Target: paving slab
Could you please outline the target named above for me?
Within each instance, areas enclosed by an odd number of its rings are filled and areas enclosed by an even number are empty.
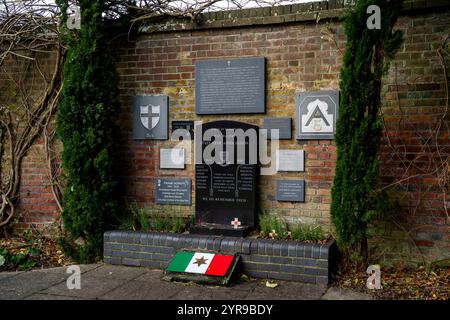
[[[127,282],[127,280],[111,278],[98,277],[86,274],[81,277],[81,289],[68,289],[65,281],[62,283],[52,286],[45,290],[39,293],[82,298],[83,299],[94,299],[103,295],[114,289]]]
[[[231,288],[221,287],[201,286],[195,285],[186,286],[180,291],[170,298],[172,300],[240,300],[244,299],[247,295],[251,294],[251,290],[236,290]]]
[[[275,288],[266,287],[265,280],[257,279],[239,280],[228,287],[199,285],[192,283],[169,282],[162,280],[165,271],[143,268],[107,265],[101,264],[91,264],[89,265],[80,265],[81,273],[81,289],[68,290],[66,281],[70,275],[66,273],[68,267],[63,267],[25,272],[16,272],[0,273],[0,300],[18,299],[41,300],[92,299],[122,299],[145,300],[149,299],[198,300],[210,300],[214,299],[229,300],[243,299],[262,300],[296,300],[317,299],[340,300],[363,300],[372,299],[369,295],[335,287],[327,288],[327,286],[284,281],[275,281],[279,285]]]
[[[120,286],[101,296],[100,295],[100,299],[115,300],[121,299],[132,300],[165,300],[169,299],[181,291],[183,287],[175,284],[163,281],[156,281],[152,282],[148,281],[142,281],[132,280]]]
[[[83,298],[66,296],[54,295],[49,294],[35,293],[37,294],[33,294],[25,298],[24,300],[88,300]]]
[[[50,269],[24,272],[12,277],[8,277],[4,278],[0,281],[0,299],[2,299],[2,292],[7,291],[13,291],[17,293],[17,298],[23,298],[30,294],[43,290],[53,285],[63,282],[65,283],[67,276],[65,272],[66,268],[57,268],[55,269]]]
[[[143,268],[133,268],[122,266],[105,265],[101,265],[96,268],[86,272],[85,274],[94,277],[98,277],[106,279],[112,279],[131,280],[144,274],[147,273],[147,270]]]
[[[323,300],[372,300],[372,297],[366,294],[353,291],[353,290],[341,288],[334,287],[330,287],[327,291],[322,297]]]
[[[26,295],[27,294],[22,294],[18,292],[11,290],[5,290],[1,288],[0,289],[0,300],[18,300],[23,299]]]
[[[24,272],[22,271],[18,271],[20,272],[0,272],[0,282],[3,278],[4,279],[16,276]]]
[[[147,269],[145,273],[140,276],[139,276],[134,280],[140,281],[153,282],[158,281],[162,281],[162,277],[164,276],[164,271],[160,270],[149,270]]]
[[[258,284],[253,290],[251,294],[247,296],[247,299],[266,300],[315,300],[320,299],[322,295],[326,292],[327,287],[323,285],[318,285],[294,282],[282,281],[274,281],[279,285],[274,288],[270,288],[265,285],[266,280],[256,280]]]

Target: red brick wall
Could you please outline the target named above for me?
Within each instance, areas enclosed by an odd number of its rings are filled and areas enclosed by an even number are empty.
[[[162,176],[185,176],[194,180],[194,164],[188,165],[186,171],[159,170],[158,148],[174,146],[170,141],[132,141],[131,135],[130,96],[137,94],[168,94],[170,103],[170,120],[197,120],[208,121],[220,119],[232,119],[262,126],[264,117],[276,117],[287,116],[295,119],[295,92],[300,90],[337,89],[340,66],[338,59],[338,49],[328,42],[322,40],[320,31],[323,26],[311,24],[297,24],[288,27],[284,25],[254,28],[164,33],[141,36],[123,49],[118,69],[121,76],[121,90],[123,97],[124,112],[122,116],[122,128],[127,128],[124,146],[128,159],[125,159],[127,187],[127,195],[143,204],[151,205],[153,211],[193,214],[195,207],[171,206],[154,206],[154,178]],[[329,230],[330,222],[329,212],[330,200],[330,189],[334,171],[335,147],[332,141],[319,141],[315,140],[299,143],[294,139],[280,141],[280,148],[302,149],[306,151],[306,169],[304,173],[279,173],[273,176],[262,176],[260,184],[260,209],[279,215],[291,221],[320,224]],[[265,115],[254,115],[196,116],[194,106],[195,74],[194,65],[196,60],[246,57],[263,56],[267,58],[267,111]],[[305,203],[287,203],[279,202],[274,199],[276,178],[303,178],[307,181]],[[339,40],[342,44],[343,36],[339,34]]]
[[[48,226],[58,220],[60,214],[51,191],[49,175],[42,137],[39,137],[23,159],[21,169],[19,196],[16,207],[16,214],[14,218],[15,228],[19,233],[31,227],[36,227],[40,228]],[[55,54],[51,54],[49,47],[48,52],[44,52],[33,55],[34,61],[12,56],[0,66],[0,106],[11,107],[11,113],[14,125],[14,131],[18,137],[24,127],[17,124],[17,119],[24,119],[24,108],[22,102],[26,97],[28,105],[33,106],[42,98],[52,75],[55,61]],[[2,165],[2,178],[5,182],[9,176],[8,157],[9,144],[4,146],[7,151],[4,157]]]
[[[175,141],[134,141],[131,136],[131,96],[139,94],[164,94],[169,96],[170,120],[209,120],[228,119],[242,121],[262,126],[264,117],[277,117],[286,116],[295,119],[295,95],[296,91],[338,89],[340,68],[345,41],[341,23],[335,18],[316,22],[316,18],[297,14],[291,10],[289,15],[270,16],[272,24],[251,26],[251,20],[236,19],[233,24],[241,26],[232,28],[215,28],[227,24],[229,20],[212,21],[209,28],[192,29],[190,24],[176,24],[173,29],[185,29],[141,35],[127,43],[120,51],[120,59],[117,68],[119,74],[122,109],[120,123],[122,131],[121,151],[122,175],[125,185],[123,192],[129,203],[136,202],[153,212],[187,216],[193,215],[195,206],[162,206],[154,204],[154,182],[156,177],[173,176],[191,178],[195,182],[193,164],[187,165],[185,171],[159,170],[159,148],[175,146]],[[450,12],[447,7],[439,10],[416,13],[405,13],[398,22],[398,27],[405,31],[405,41],[395,60],[385,81],[383,96],[383,110],[386,122],[386,137],[390,138],[382,149],[381,162],[381,175],[391,197],[399,199],[402,205],[397,215],[382,220],[373,226],[378,235],[371,240],[374,259],[412,261],[418,262],[450,256],[449,222],[446,217],[443,201],[448,201],[439,185],[438,174],[430,169],[430,153],[440,159],[435,149],[437,141],[440,156],[448,158],[449,150],[448,117],[433,143],[424,142],[436,126],[446,104],[446,85],[437,50],[450,30]],[[329,212],[331,199],[330,194],[336,156],[334,142],[325,140],[300,142],[293,139],[280,141],[280,148],[306,150],[305,173],[282,173],[260,177],[260,210],[283,217],[290,223],[299,222],[322,225],[327,230],[332,230]],[[195,111],[195,60],[264,56],[267,60],[267,111],[265,115],[196,116]],[[53,220],[58,214],[51,199],[42,160],[30,153],[23,165],[20,207],[23,211],[23,222],[45,223]],[[284,203],[275,201],[275,181],[280,178],[306,179],[306,203]],[[37,153],[43,146],[39,144],[33,148]],[[416,175],[415,179],[405,179]]]

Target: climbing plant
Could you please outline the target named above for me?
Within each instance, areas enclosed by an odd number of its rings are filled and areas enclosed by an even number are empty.
[[[67,57],[64,69],[64,84],[57,116],[57,133],[63,144],[62,160],[65,177],[65,185],[62,215],[65,229],[69,235],[61,242],[66,251],[71,257],[80,262],[92,261],[101,254],[103,232],[113,225],[118,215],[119,204],[117,199],[118,179],[116,175],[116,148],[114,136],[114,117],[118,112],[118,94],[114,55],[108,46],[107,38],[102,18],[104,1],[81,0],[81,30],[66,30],[64,41],[68,48]],[[66,12],[68,2],[59,0],[62,12]]]
[[[341,73],[341,98],[336,133],[337,157],[336,170],[332,192],[331,216],[336,230],[339,245],[347,253],[354,252],[360,257],[359,261],[365,263],[368,257],[367,229],[370,222],[380,211],[385,203],[383,193],[379,192],[379,167],[378,160],[382,129],[382,123],[380,118],[382,76],[388,71],[390,62],[403,41],[403,32],[393,30],[402,6],[402,0],[358,0],[354,8],[344,17],[344,27],[347,40]],[[381,29],[369,29],[367,25],[368,16],[367,9],[371,5],[377,5],[381,10]]]

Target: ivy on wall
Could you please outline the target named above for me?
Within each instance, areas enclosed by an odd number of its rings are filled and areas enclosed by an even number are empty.
[[[379,114],[381,103],[381,84],[382,76],[388,71],[390,62],[403,41],[403,32],[392,30],[402,7],[402,0],[358,0],[356,5],[344,18],[344,27],[347,40],[341,75],[341,97],[339,115],[336,131],[337,159],[336,170],[332,192],[331,214],[333,223],[336,229],[338,244],[346,253],[357,253],[364,263],[368,258],[367,230],[369,222],[379,213],[386,202],[382,194],[379,190],[379,166],[378,159],[382,128],[381,118]],[[368,5],[377,5],[381,10],[381,29],[369,29],[366,24],[369,16],[366,12]]]
[[[65,230],[68,235],[62,242],[67,254],[77,261],[83,263],[92,261],[101,254],[103,232],[113,226],[119,212],[118,182],[116,166],[116,154],[114,117],[118,112],[118,94],[114,55],[108,46],[102,15],[104,8],[104,1],[81,0],[81,30],[66,30],[64,42],[67,44],[68,50],[64,71],[64,84],[57,116],[57,132],[64,146],[62,157],[65,176],[66,174],[62,214]],[[65,13],[67,8],[67,1],[59,0],[58,4]]]

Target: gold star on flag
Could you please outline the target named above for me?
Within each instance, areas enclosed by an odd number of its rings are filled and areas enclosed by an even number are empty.
[[[206,264],[206,261],[209,259],[205,259],[203,255],[200,259],[195,259],[196,261],[192,264],[197,264],[198,266],[199,267],[204,264]]]

